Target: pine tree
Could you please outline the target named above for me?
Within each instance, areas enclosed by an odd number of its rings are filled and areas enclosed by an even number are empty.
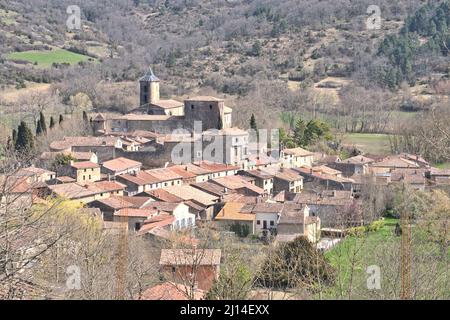
[[[307,144],[305,140],[305,134],[306,126],[304,122],[301,118],[298,118],[298,119],[296,122],[294,130],[294,136],[293,138],[294,142],[296,145],[301,147],[306,145]]]
[[[252,113],[250,121],[250,128],[256,131],[257,131],[257,125],[255,117],[253,113]]]
[[[15,145],[15,148],[17,151],[26,152],[30,151],[34,149],[34,138],[32,133],[24,121],[22,121],[18,127],[17,138]]]
[[[64,121],[63,116],[61,113],[59,116],[59,124],[60,124]]]
[[[47,133],[46,120],[44,115],[41,111],[40,113],[40,117],[39,119],[41,130],[41,132],[45,134]]]
[[[49,127],[50,129],[54,128],[55,124],[55,122],[53,116],[51,116],[50,119],[50,123]]]

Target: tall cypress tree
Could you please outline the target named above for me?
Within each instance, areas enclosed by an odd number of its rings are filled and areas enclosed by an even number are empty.
[[[60,124],[64,121],[63,116],[61,113],[59,116],[59,124]]]
[[[45,117],[43,113],[44,112],[40,112],[40,116],[39,123],[40,121],[41,132],[46,134],[47,133],[47,129]]]
[[[257,131],[257,126],[255,117],[253,113],[252,113],[250,121],[250,128],[256,131]]]
[[[51,116],[50,119],[50,123],[49,127],[50,129],[54,128],[55,124],[55,122],[53,116]]]
[[[34,149],[34,138],[32,133],[24,121],[21,121],[20,126],[19,124],[17,135],[17,139],[15,145],[15,149],[18,151],[26,152]]]

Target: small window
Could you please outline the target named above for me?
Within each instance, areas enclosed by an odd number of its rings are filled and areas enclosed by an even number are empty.
[[[257,225],[260,225],[261,224],[260,221],[261,220],[257,220]]]
[[[194,105],[192,103],[191,107],[192,111],[194,109]]]
[[[89,180],[91,180],[91,175],[89,175]]]
[[[212,110],[213,106],[211,105],[209,105],[210,110]]]
[[[176,271],[176,267],[173,266],[172,269],[172,273],[175,273]]]
[[[274,226],[274,221],[271,220],[270,222],[270,226]]]

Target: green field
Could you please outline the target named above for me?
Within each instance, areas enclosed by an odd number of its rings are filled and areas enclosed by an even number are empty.
[[[358,133],[350,133],[344,135],[343,140],[343,144],[353,145],[361,149],[366,153],[381,154],[389,154],[391,150],[390,151],[389,135],[385,134],[380,134]]]
[[[11,60],[17,60],[30,62],[34,64],[37,63],[38,66],[43,67],[50,67],[54,63],[65,63],[74,64],[91,59],[90,57],[72,52],[62,49],[56,49],[49,51],[32,51],[16,52],[8,54],[7,58]]]
[[[361,299],[398,299],[400,290],[401,242],[401,236],[396,236],[394,232],[398,219],[385,219],[385,225],[379,230],[367,233],[362,236],[348,236],[332,249],[325,253],[326,258],[336,271],[336,283],[325,293],[324,298],[336,298],[351,299],[357,297]],[[412,258],[411,263],[413,267],[412,276],[412,287],[417,289],[415,298],[420,299],[435,294],[440,297],[450,297],[449,283],[446,276],[449,264],[450,249],[444,259],[440,254],[440,250],[436,243],[429,240],[426,234],[414,225],[412,231],[411,246]],[[371,291],[367,287],[367,280],[369,276],[366,269],[370,266],[379,266],[381,275],[381,289]]]

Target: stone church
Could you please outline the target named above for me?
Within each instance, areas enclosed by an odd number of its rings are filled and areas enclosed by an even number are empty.
[[[93,118],[94,129],[97,134],[106,134],[116,132],[130,132],[138,130],[152,131],[163,134],[168,134],[177,129],[183,129],[192,131],[194,127],[194,122],[200,121],[202,123],[196,123],[196,128],[200,128],[202,132],[209,129],[226,129],[232,127],[232,109],[226,106],[223,99],[209,96],[203,96],[189,97],[182,102],[170,99],[160,99],[160,95],[159,88],[160,82],[159,78],[155,76],[151,67],[139,81],[140,85],[140,106],[131,113],[125,115],[109,116],[98,114]]]

